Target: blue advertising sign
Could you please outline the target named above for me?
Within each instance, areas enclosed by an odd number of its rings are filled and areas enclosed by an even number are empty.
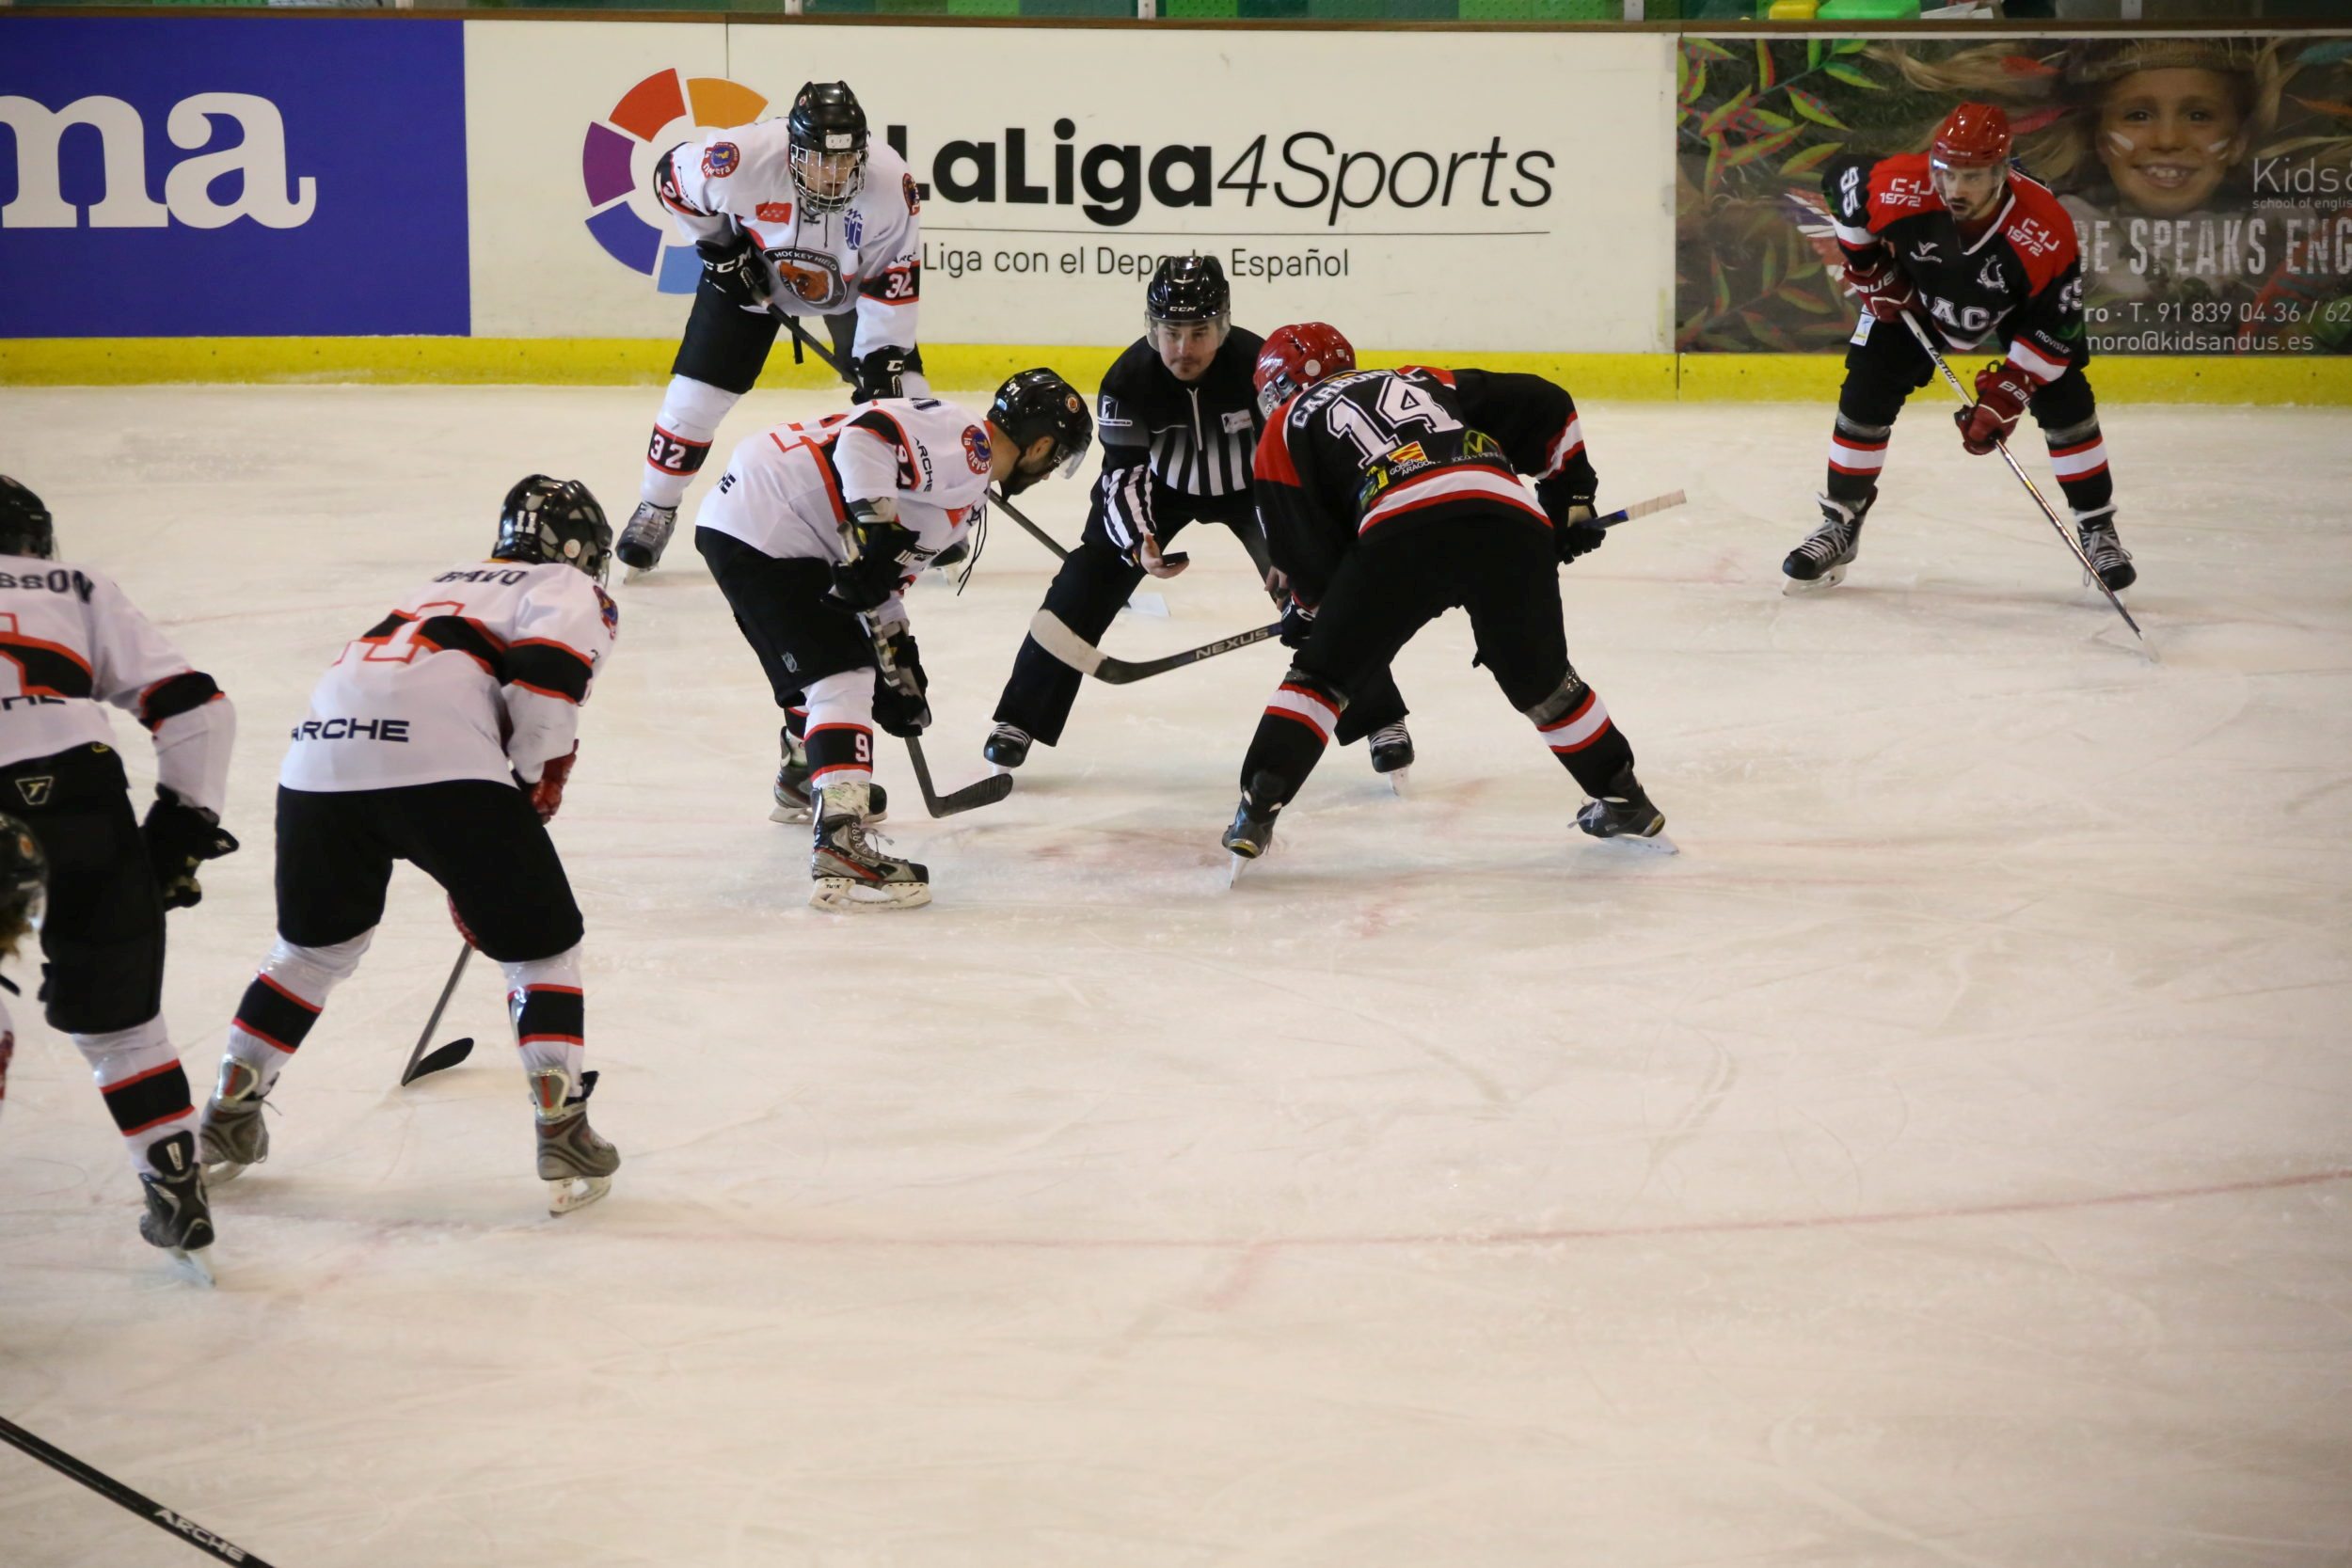
[[[12,18],[0,11],[0,337],[467,334],[469,326],[463,27],[459,21],[310,17]]]

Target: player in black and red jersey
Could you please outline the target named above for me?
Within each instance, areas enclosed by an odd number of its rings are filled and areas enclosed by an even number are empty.
[[[1783,562],[1790,588],[1834,586],[1856,556],[1860,528],[1874,500],[1894,422],[1908,394],[1935,375],[1932,362],[1899,319],[1913,313],[1954,354],[1992,341],[2006,343],[2006,358],[1978,373],[1976,405],[1956,415],[1967,451],[1989,454],[2029,406],[2042,427],[2087,556],[2110,590],[2129,587],[2137,573],[2115,531],[2112,479],[2088,378],[2080,268],[2074,222],[2048,188],[2008,168],[2011,131],[2000,107],[1963,103],[1939,127],[1929,152],[1831,161],[1823,183],[1846,262],[1845,280],[1860,295],[1864,311],[1851,343],[1831,448],[1821,526]]]
[[[1243,764],[1241,803],[1222,843],[1239,860],[1256,859],[1269,846],[1275,818],[1318,762],[1354,692],[1381,673],[1420,628],[1452,607],[1469,611],[1483,663],[1592,799],[1577,824],[1595,837],[1657,837],[1664,820],[1635,781],[1632,749],[1567,659],[1556,566],[1598,546],[1605,535],[1592,521],[1596,483],[1574,404],[1565,390],[1539,377],[1424,368],[1359,372],[1345,337],[1317,322],[1280,328],[1267,338],[1254,377],[1267,426],[1253,457],[1253,491],[1273,562],[1290,582],[1282,639],[1296,657],[1260,721]],[[1537,482],[1532,499],[1520,475]]]

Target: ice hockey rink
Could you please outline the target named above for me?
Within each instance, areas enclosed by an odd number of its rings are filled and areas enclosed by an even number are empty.
[[[1328,755],[1262,863],[1229,891],[1220,847],[1243,747],[1285,659],[1271,643],[1121,689],[1090,682],[1060,750],[1037,750],[1004,804],[928,821],[899,745],[882,744],[894,846],[932,867],[933,908],[852,919],[807,910],[806,830],[766,820],[778,716],[691,545],[620,598],[621,649],[592,700],[558,841],[584,902],[596,1117],[628,1162],[601,1206],[548,1218],[494,972],[469,972],[442,1034],[481,1040],[467,1065],[404,1091],[393,1083],[457,950],[436,891],[404,871],[374,948],[281,1082],[270,1162],[217,1194],[216,1290],[183,1284],[135,1234],[136,1192],[78,1056],[16,1000],[20,1050],[0,1130],[0,1412],[283,1568],[1273,1568],[2334,1566],[2352,1558],[2352,419],[2340,411],[2106,410],[2146,659],[2003,467],[1964,457],[1940,411],[1912,410],[1851,579],[1826,596],[1783,597],[1778,560],[1813,524],[1826,407],[1596,404],[1585,414],[1606,506],[1683,486],[1688,507],[1629,525],[1562,577],[1572,654],[1633,742],[1679,857],[1590,843],[1569,827],[1579,793],[1479,669],[1457,614],[1400,659],[1421,760],[1398,800],[1354,749]],[[269,801],[284,736],[319,669],[415,583],[488,549],[503,488],[528,470],[582,477],[625,518],[656,390],[278,388],[0,391],[5,466],[48,499],[68,558],[103,565],[234,698],[242,724],[228,826],[246,841],[172,926],[167,1013],[200,1093],[271,926]],[[965,782],[1050,558],[1000,515],[967,592],[930,582],[912,596],[938,718],[928,746],[942,788]],[[187,1546],[16,1454],[0,1449],[0,1559],[11,1568],[171,1568]],[[1107,646],[1143,657],[1262,623],[1267,609],[1232,541],[1197,532],[1164,617],[1122,615]],[[721,436],[830,407],[830,396],[761,392]],[[1083,486],[1050,483],[1027,510],[1074,541]]]

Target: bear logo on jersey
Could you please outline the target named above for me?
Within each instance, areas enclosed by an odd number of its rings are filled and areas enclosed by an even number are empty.
[[[724,178],[735,172],[740,162],[740,151],[737,144],[729,141],[720,141],[709,144],[703,155],[701,165],[704,175],[708,178]]]
[[[981,426],[974,425],[965,427],[961,436],[961,444],[969,466],[976,475],[985,475],[990,472],[992,462],[991,445],[986,432]]]
[[[834,257],[826,252],[798,247],[786,247],[771,252],[769,258],[786,287],[804,304],[820,310],[828,310],[847,301],[850,292]]]

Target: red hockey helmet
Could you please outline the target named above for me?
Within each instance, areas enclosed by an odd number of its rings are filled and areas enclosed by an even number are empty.
[[[1940,125],[1931,143],[1931,155],[1935,163],[1953,167],[1978,167],[2006,165],[2010,157],[2012,140],[2008,116],[1999,106],[1975,103],[1961,103]]]
[[[1322,323],[1307,323],[1279,327],[1266,337],[1255,366],[1254,382],[1260,412],[1266,418],[1295,393],[1319,380],[1356,369],[1356,355],[1348,340],[1336,328]]]

